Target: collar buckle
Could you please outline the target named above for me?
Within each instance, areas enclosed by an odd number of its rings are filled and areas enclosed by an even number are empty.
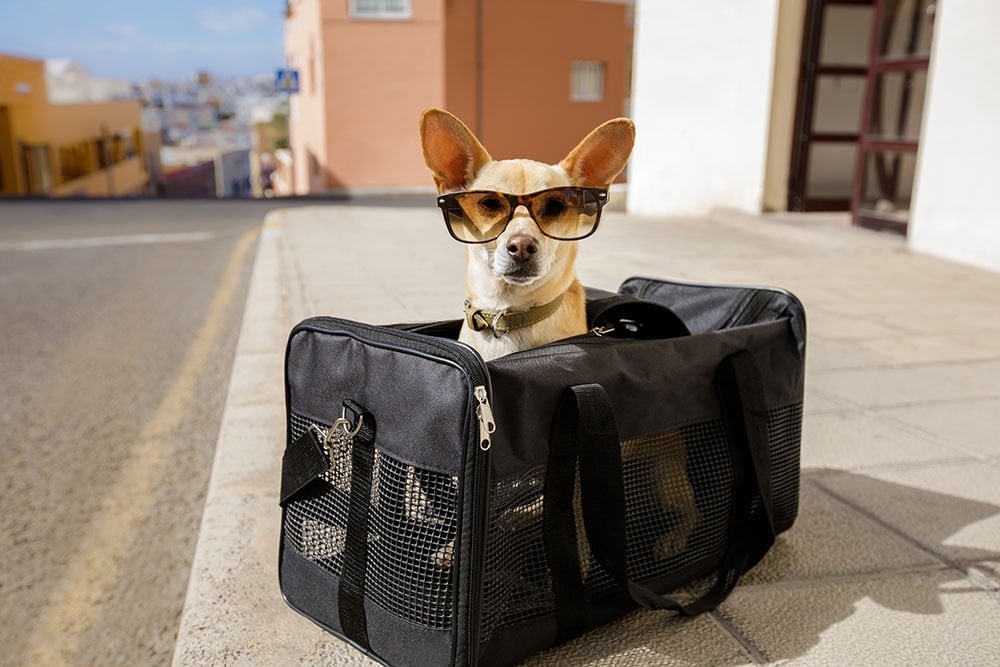
[[[475,308],[469,299],[465,300],[466,324],[475,331],[491,330],[496,339],[502,338],[514,329],[523,328],[537,323],[552,315],[561,305],[565,294],[561,294],[551,302],[522,311],[502,311],[494,313]]]

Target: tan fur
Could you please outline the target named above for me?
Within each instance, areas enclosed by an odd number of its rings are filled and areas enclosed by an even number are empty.
[[[478,350],[486,360],[586,332],[584,291],[576,277],[577,242],[558,241],[544,236],[526,210],[521,206],[503,234],[493,243],[467,246],[466,296],[476,308],[491,312],[522,311],[550,302],[565,293],[564,301],[553,315],[532,326],[514,330],[499,338],[489,330],[476,332],[464,325],[459,338]],[[494,161],[479,141],[458,118],[440,109],[428,109],[421,117],[421,135],[425,161],[431,170],[440,193],[468,190],[491,190],[514,194],[527,194],[554,187],[573,185],[608,188],[624,167],[634,143],[634,127],[631,121],[621,118],[606,122],[591,132],[556,166],[525,159]],[[530,259],[531,279],[513,279],[510,274],[516,269],[525,269],[523,263],[516,266],[505,256],[504,249],[511,238],[520,235],[531,237],[540,250]]]

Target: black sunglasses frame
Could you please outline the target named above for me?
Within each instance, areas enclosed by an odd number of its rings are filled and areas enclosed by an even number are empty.
[[[575,241],[584,239],[594,234],[598,228],[604,206],[609,202],[609,191],[602,188],[575,186],[561,186],[526,194],[518,195],[489,190],[478,190],[462,191],[440,195],[437,200],[438,207],[441,208],[449,234],[458,242],[475,245],[492,242],[502,235],[513,218],[517,208],[524,206],[533,221],[544,236],[557,240],[566,241]],[[530,204],[539,195],[562,190],[586,191],[595,195],[598,207],[593,226],[587,234],[577,237],[568,238],[556,236],[546,232],[543,225],[535,218]],[[454,231],[449,216],[449,209],[457,206],[454,200],[458,195],[485,194],[500,196],[508,202],[510,209],[507,219],[497,235],[490,238],[478,241],[472,241],[459,238]]]

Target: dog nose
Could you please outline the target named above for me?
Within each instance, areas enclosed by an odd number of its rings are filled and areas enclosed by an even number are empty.
[[[507,251],[512,258],[517,261],[522,261],[535,254],[538,250],[538,246],[535,239],[526,235],[513,235],[508,241],[506,247]]]

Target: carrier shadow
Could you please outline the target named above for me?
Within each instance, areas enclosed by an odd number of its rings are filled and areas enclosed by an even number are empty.
[[[526,663],[534,666],[564,664],[664,665],[735,665],[787,661],[806,655],[826,631],[852,616],[865,598],[888,610],[923,615],[943,615],[944,597],[1000,588],[1000,576],[988,563],[1000,561],[1000,548],[960,547],[946,542],[968,526],[1000,515],[999,506],[847,472],[815,469],[803,471],[802,504],[795,526],[781,536],[764,560],[746,575],[734,594],[713,613],[686,620],[661,612],[639,611],[563,646],[544,652]],[[776,605],[783,592],[804,593],[815,596],[808,615],[797,615],[791,623],[755,617],[761,609]],[[908,529],[908,519],[918,517],[919,530]],[[781,622],[779,643],[768,641],[779,629],[772,625]],[[897,578],[906,578],[906,586],[885,585]],[[884,516],[874,508],[893,507]],[[979,582],[970,580],[969,571],[975,572]]]

